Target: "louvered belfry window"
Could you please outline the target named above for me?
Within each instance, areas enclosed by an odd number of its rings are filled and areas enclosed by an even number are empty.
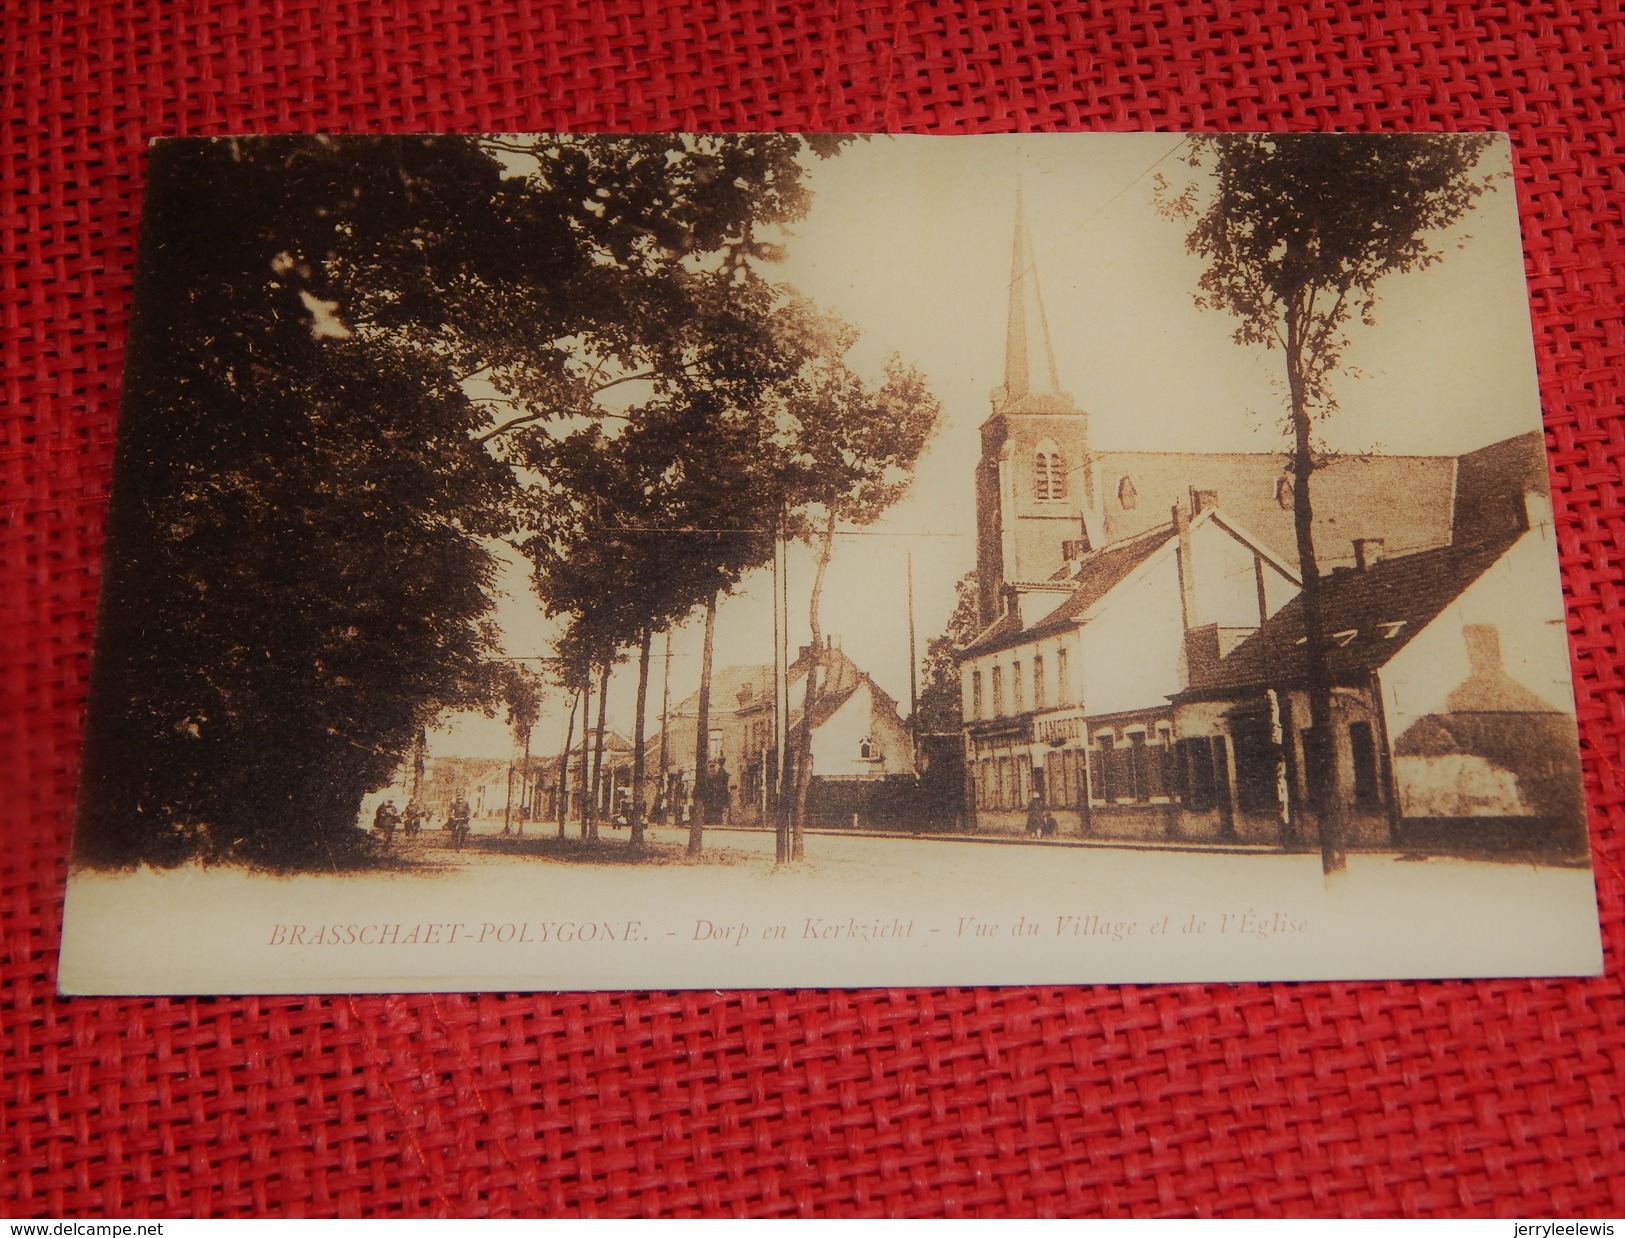
[[[1066,475],[1060,455],[1056,452],[1040,449],[1035,456],[1035,497],[1040,500],[1057,500],[1066,498]]]

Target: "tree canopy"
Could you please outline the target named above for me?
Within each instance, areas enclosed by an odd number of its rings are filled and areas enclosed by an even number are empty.
[[[653,380],[651,396],[607,422],[591,422],[565,434],[534,433],[520,444],[526,466],[536,474],[533,528],[522,544],[535,566],[535,586],[549,613],[568,616],[568,640],[593,650],[600,664],[619,650],[639,646],[641,684],[649,633],[669,626],[734,586],[745,572],[769,561],[775,529],[814,541],[827,564],[835,523],[869,524],[902,495],[937,419],[938,406],[919,375],[893,358],[879,384],[868,383],[846,363],[856,332],[785,289],[754,283],[735,279],[766,310],[752,317],[752,357],[732,373]],[[815,646],[819,639],[816,585],[811,616]],[[692,329],[707,335],[716,328],[698,319]]]
[[[1386,275],[1429,267],[1444,257],[1440,234],[1460,220],[1494,181],[1476,165],[1495,135],[1387,134],[1211,134],[1191,137],[1188,163],[1211,174],[1207,186],[1189,185],[1178,197],[1164,197],[1164,210],[1190,220],[1187,249],[1207,261],[1196,303],[1237,317],[1236,342],[1282,350],[1302,404],[1328,412],[1336,407],[1330,379],[1339,369],[1352,322],[1375,325],[1376,286]]]
[[[570,136],[493,142],[457,137],[339,138],[317,136],[161,141],[152,150],[110,524],[79,833],[80,858],[97,862],[176,859],[204,851],[279,865],[343,863],[361,794],[385,781],[418,728],[445,707],[501,701],[490,612],[491,539],[518,536],[528,437],[546,423],[601,417],[603,392],[637,379],[665,394],[737,384],[763,355],[747,274],[773,252],[765,231],[804,212],[803,139],[780,135],[716,138],[658,135],[616,141]]]

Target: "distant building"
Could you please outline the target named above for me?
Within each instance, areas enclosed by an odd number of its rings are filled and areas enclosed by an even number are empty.
[[[420,802],[435,824],[443,823],[452,800],[460,796],[466,800],[474,817],[479,818],[502,814],[507,803],[509,762],[499,759],[445,756],[425,759]],[[404,785],[409,785],[410,772],[399,776]],[[514,795],[516,804],[521,790],[516,779]],[[399,802],[404,806],[406,796],[403,792]]]
[[[901,790],[914,784],[913,747],[896,702],[833,643],[823,656],[819,696],[812,718],[813,783],[809,797],[809,818],[819,825],[885,824],[897,813]],[[712,819],[745,826],[769,823],[778,759],[774,730],[774,690],[772,666],[732,666],[714,673],[710,705],[708,750],[720,795],[711,812]],[[693,794],[699,698],[696,692],[671,709],[666,751],[673,783]],[[806,680],[812,652],[804,646],[788,670],[789,742],[784,785],[793,786],[793,759],[803,731]],[[653,771],[661,748],[658,734],[646,742],[646,757]]]
[[[597,814],[599,822],[610,822],[617,813],[625,813],[630,804],[634,747],[630,740],[614,729],[606,727],[601,759],[598,754],[595,728],[583,737],[578,719],[569,753],[532,757],[531,771],[533,814],[540,820],[557,821],[561,803],[567,819],[579,818],[594,763],[599,763]],[[584,782],[582,752],[584,740],[586,749],[586,776]],[[655,771],[651,765],[647,776],[652,779]]]

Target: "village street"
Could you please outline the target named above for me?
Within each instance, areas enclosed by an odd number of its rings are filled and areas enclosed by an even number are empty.
[[[623,830],[608,829],[592,849],[535,822],[525,836],[503,838],[486,822],[461,852],[437,829],[393,848],[409,864],[392,872],[276,875],[203,866],[78,874],[69,898],[80,912],[146,926],[143,934],[111,935],[76,965],[120,985],[173,986],[188,967],[229,957],[243,991],[301,992],[339,983],[400,989],[759,987],[818,985],[1120,982],[1585,973],[1597,965],[1594,887],[1589,869],[1355,853],[1343,878],[1327,885],[1316,854],[1228,854],[1041,843],[810,834],[801,864],[774,866],[771,833],[709,830],[704,857],[687,860],[682,830],[654,826],[644,857],[634,860]],[[155,909],[185,906],[188,915],[172,921]]]
[[[463,851],[451,849],[445,832],[431,828],[413,845],[396,838],[395,853],[411,863],[470,872],[535,864],[566,869],[586,880],[591,871],[642,868],[671,877],[680,869],[684,884],[766,879],[779,886],[850,891],[930,888],[984,896],[995,890],[1027,891],[1036,894],[1139,894],[1150,889],[1165,897],[1325,897],[1319,854],[1240,845],[1219,849],[1192,844],[1067,838],[1040,840],[998,835],[914,835],[813,831],[805,835],[803,863],[774,868],[775,839],[771,830],[712,826],[703,831],[704,853],[696,862],[686,858],[687,827],[646,826],[649,857],[640,863],[629,850],[627,828],[601,824],[599,844],[588,853],[581,849],[578,823],[571,823],[561,843],[555,822],[528,822],[525,834],[500,835],[500,820],[475,821],[472,839]],[[1418,896],[1428,890],[1486,896],[1531,879],[1591,883],[1589,871],[1486,860],[1370,852],[1351,855],[1344,887],[1380,884],[1397,895]]]

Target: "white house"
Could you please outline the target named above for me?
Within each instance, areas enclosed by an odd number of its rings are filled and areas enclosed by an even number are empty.
[[[1441,846],[1472,851],[1503,849],[1579,852],[1586,846],[1577,734],[1549,504],[1543,493],[1530,491],[1514,520],[1463,522],[1452,546],[1391,558],[1364,555],[1355,570],[1335,573],[1323,582],[1322,617],[1333,684],[1333,735],[1339,776],[1331,791],[1341,800],[1352,846]],[[1175,733],[1193,770],[1198,752],[1211,763],[1200,788],[1188,781],[1178,830],[1182,835],[1307,845],[1315,841],[1318,805],[1311,800],[1309,766],[1324,759],[1325,743],[1308,728],[1301,608],[1291,604],[1226,656],[1199,671],[1176,701]]]
[[[1050,581],[1008,588],[1003,615],[959,654],[968,778],[977,827],[1008,832],[1024,827],[1028,798],[1038,793],[1065,833],[1138,836],[1167,833],[1172,812],[1173,710],[1168,698],[1187,687],[1191,657],[1215,659],[1224,648],[1257,629],[1297,592],[1292,570],[1201,494],[1194,514],[1175,507],[1167,524],[1095,551],[1074,547],[1075,556]]]

